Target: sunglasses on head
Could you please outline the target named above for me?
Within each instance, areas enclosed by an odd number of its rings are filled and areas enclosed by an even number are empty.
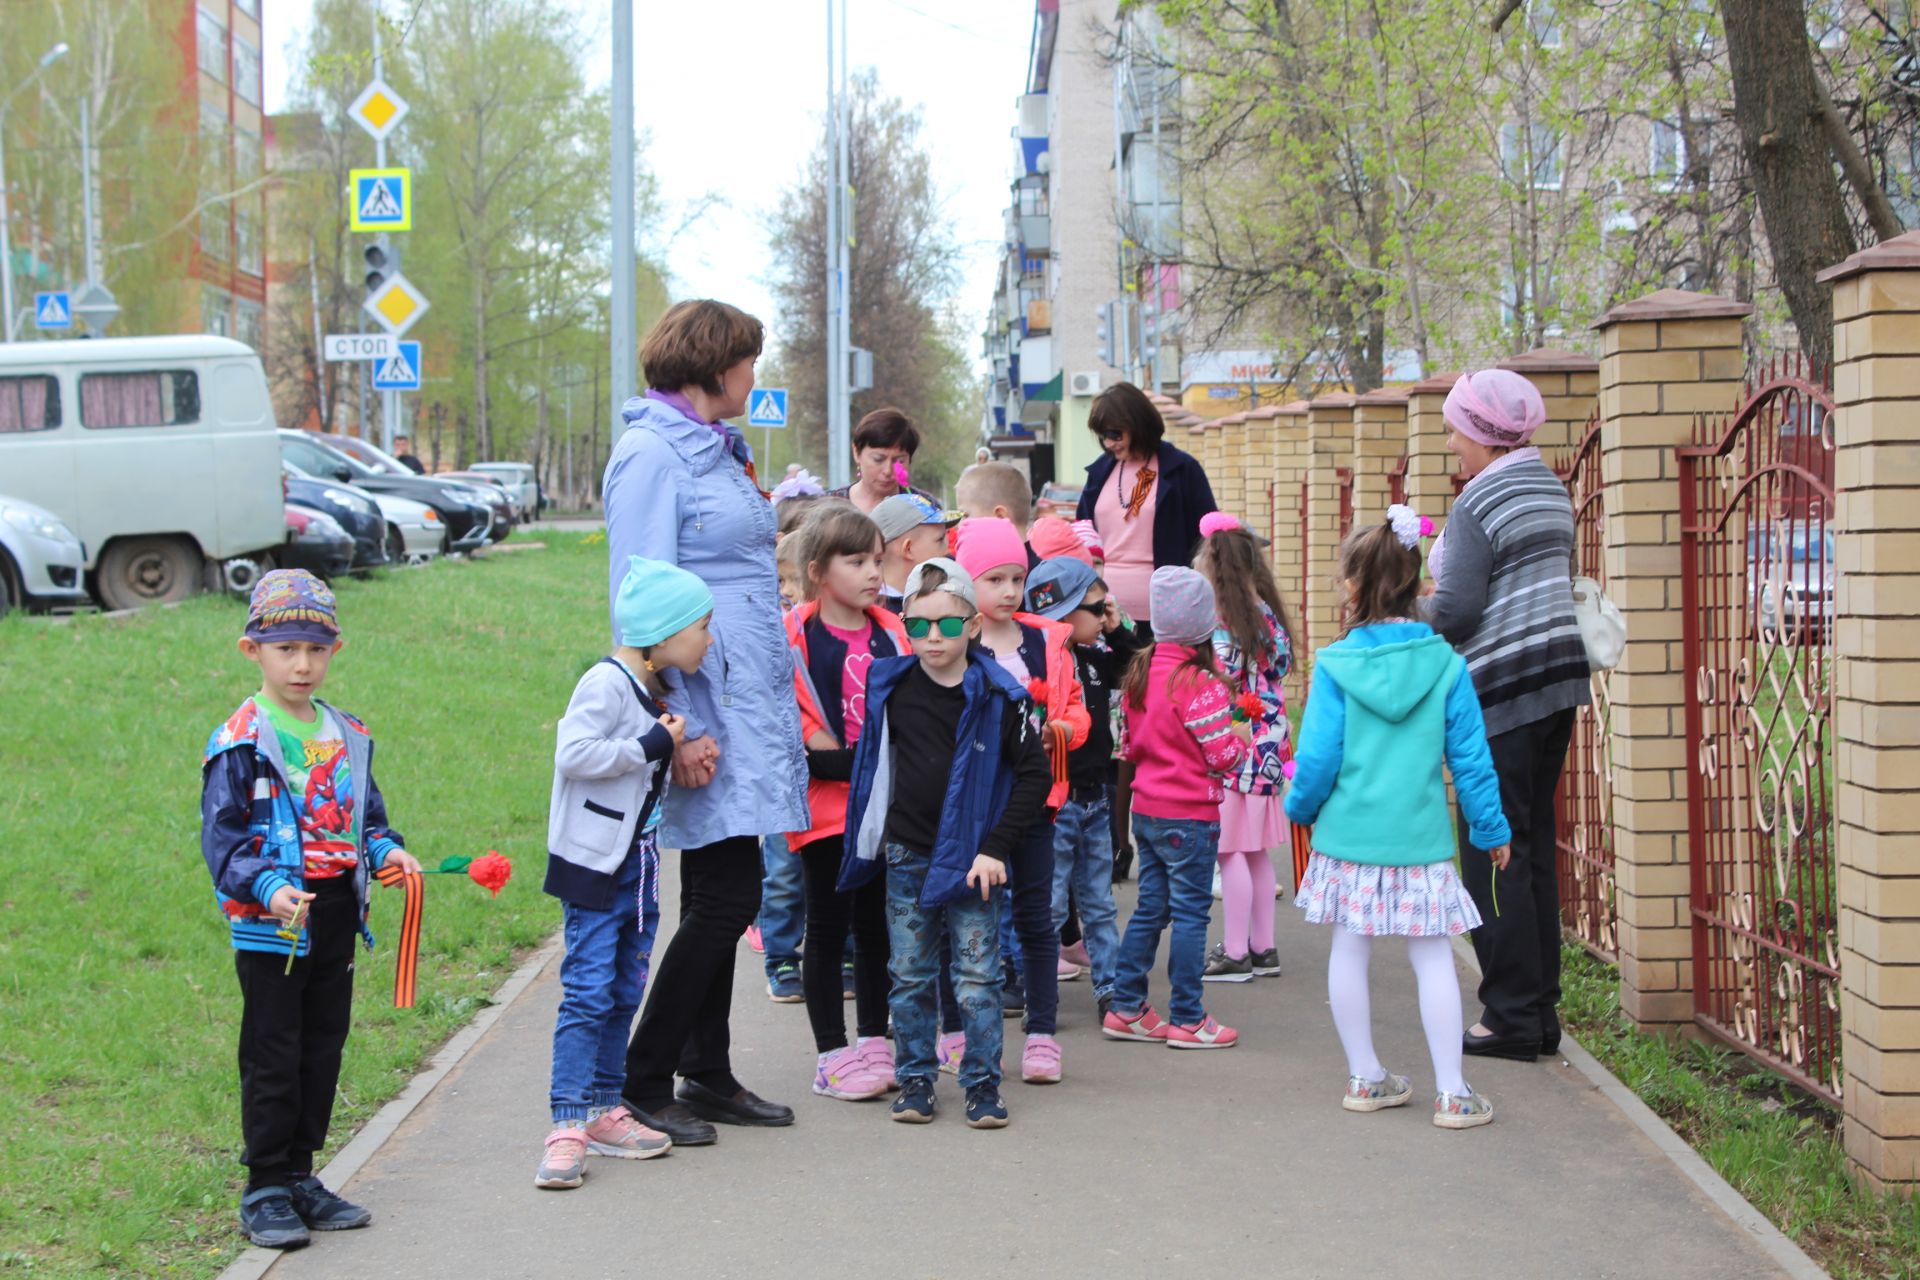
[[[941,636],[951,639],[961,637],[969,619],[962,616],[947,616],[937,619],[921,617],[911,617],[904,619],[904,625],[907,635],[912,639],[922,639],[928,636],[937,623]]]

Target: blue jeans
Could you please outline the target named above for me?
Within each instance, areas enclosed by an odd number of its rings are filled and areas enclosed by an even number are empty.
[[[891,950],[889,965],[897,1079],[903,1084],[914,1078],[934,1081],[937,1073],[938,1004],[936,989],[943,949],[950,949],[952,973],[967,1043],[958,1078],[966,1089],[982,1083],[999,1085],[1004,1034],[1000,998],[1001,971],[997,923],[1000,889],[984,902],[975,891],[932,911],[919,905],[931,858],[889,841],[881,848],[887,863],[887,910]]]
[[[563,903],[565,954],[560,971],[562,994],[554,1031],[550,1105],[554,1123],[581,1124],[592,1112],[620,1105],[625,1082],[627,1041],[646,986],[659,917],[659,855],[652,836],[640,839],[622,867],[611,909],[600,911]]]
[[[1091,803],[1070,801],[1059,810],[1054,826],[1053,920],[1057,930],[1068,917],[1070,888],[1079,905],[1083,942],[1091,962],[1093,988],[1097,999],[1113,993],[1118,956],[1117,910],[1112,892],[1112,846],[1110,800],[1104,797]]]
[[[758,920],[765,950],[765,969],[770,981],[780,967],[799,964],[804,925],[804,901],[802,864],[783,833],[762,837],[763,883],[761,907]]]
[[[1171,923],[1167,970],[1170,983],[1169,1014],[1171,1022],[1190,1026],[1204,1020],[1203,977],[1211,904],[1211,873],[1217,857],[1219,834],[1218,821],[1154,818],[1135,811],[1132,818],[1137,858],[1138,898],[1122,941],[1113,992],[1113,1008],[1135,1014],[1147,1006],[1148,975],[1155,962],[1161,935]]]

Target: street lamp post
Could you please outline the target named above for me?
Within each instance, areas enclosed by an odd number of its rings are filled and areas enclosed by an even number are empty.
[[[10,212],[5,167],[5,129],[6,115],[14,97],[31,85],[52,64],[69,51],[69,46],[63,41],[56,44],[42,56],[33,72],[0,101],[0,307],[4,307],[4,335],[7,342],[15,341],[16,325],[11,257]]]

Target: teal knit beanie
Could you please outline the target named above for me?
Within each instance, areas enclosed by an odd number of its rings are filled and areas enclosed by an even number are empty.
[[[630,556],[630,566],[615,599],[615,620],[622,644],[641,649],[655,645],[713,612],[715,599],[701,578],[670,563]]]

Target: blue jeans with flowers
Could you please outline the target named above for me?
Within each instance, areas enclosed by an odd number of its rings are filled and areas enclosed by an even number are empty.
[[[1219,822],[1154,818],[1135,810],[1132,820],[1137,852],[1138,899],[1121,943],[1111,1006],[1120,1013],[1135,1014],[1147,1006],[1148,976],[1156,959],[1161,936],[1171,924],[1167,965],[1170,986],[1169,1017],[1176,1025],[1191,1026],[1205,1019],[1202,991],[1211,903],[1211,874],[1218,853]]]
[[[927,909],[919,900],[930,866],[930,856],[889,841],[881,847],[886,863],[891,988],[890,1005],[894,1027],[897,1079],[903,1084],[916,1077],[932,1081],[937,1073],[936,1046],[939,1028],[938,977],[944,953],[950,951],[952,977],[966,1043],[958,1078],[963,1087],[1000,1083],[1004,1031],[1000,997],[1001,979],[998,915],[1003,889],[996,888],[986,901],[973,890],[939,908]]]

